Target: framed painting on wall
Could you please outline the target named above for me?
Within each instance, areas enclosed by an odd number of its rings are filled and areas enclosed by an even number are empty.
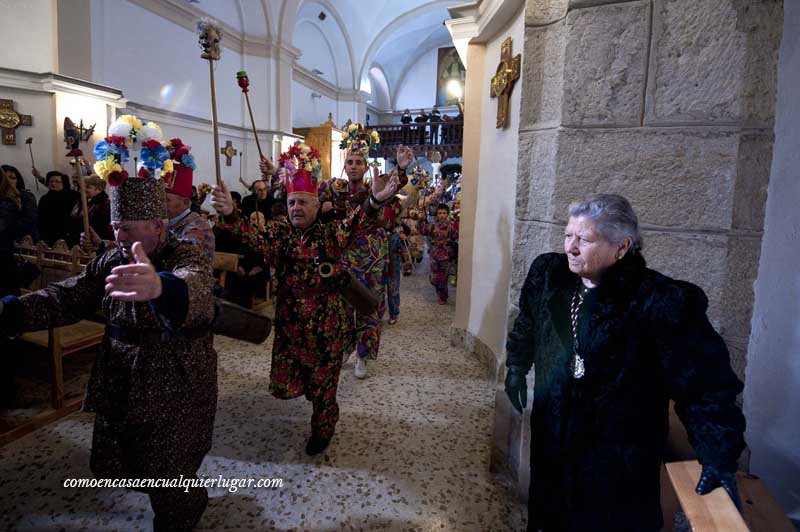
[[[462,92],[466,75],[466,71],[461,61],[455,47],[438,48],[437,87],[436,106],[454,105],[459,102],[460,92],[454,89],[456,83]]]

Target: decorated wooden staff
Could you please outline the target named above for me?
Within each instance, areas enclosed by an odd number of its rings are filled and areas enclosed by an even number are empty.
[[[257,132],[251,107],[249,100],[249,80],[246,71],[239,71],[236,75],[238,84],[245,96],[255,140],[259,154],[260,159],[264,159]]]
[[[79,185],[80,197],[82,212],[83,230],[86,235],[90,235],[90,230],[88,214],[88,205],[84,181],[82,176],[81,165],[79,158],[83,156],[82,152],[79,148],[79,144],[82,138],[79,132],[75,131],[68,131],[65,127],[65,141],[71,148],[66,157],[73,157],[74,167],[74,173]]]
[[[25,142],[29,147],[30,156],[31,160],[32,168],[36,167],[32,150],[32,147],[33,137],[28,137]],[[34,182],[37,190],[39,190],[39,181],[34,176]]]
[[[209,65],[212,115],[212,125],[214,141],[214,155],[217,187],[221,187],[222,183],[219,155],[220,152],[216,103],[216,99],[214,75],[214,66],[213,62],[220,59],[220,43],[222,35],[221,29],[210,21],[205,19],[198,22],[199,40],[200,47],[204,50],[200,57],[209,61]]]

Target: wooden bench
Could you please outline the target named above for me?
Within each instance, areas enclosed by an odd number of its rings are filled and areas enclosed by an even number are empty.
[[[62,357],[101,344],[104,335],[105,325],[96,321],[82,320],[71,325],[33,332],[25,333],[19,338],[23,341],[47,349],[51,367],[52,407],[57,410],[64,406],[64,393]],[[42,273],[24,292],[33,291],[46,287],[49,283],[59,281],[79,274],[94,255],[84,253],[77,245],[70,250],[64,241],[60,240],[51,249],[43,242],[34,244],[28,236],[16,246],[16,255],[37,266]]]
[[[697,495],[695,489],[701,473],[702,467],[696,460],[666,463],[666,469],[675,492],[693,532],[797,532],[761,480],[756,476],[741,472],[736,475],[739,494],[742,501],[742,515],[737,509],[724,489],[719,488],[704,496]]]
[[[689,442],[685,428],[675,413],[674,404],[670,401],[670,429],[668,448],[673,461],[666,463],[662,471],[662,507],[665,522],[664,531],[672,531],[676,510],[682,509],[693,532],[797,532],[794,527],[762,481],[757,476],[739,471],[736,476],[738,489],[743,508],[741,515],[726,492],[720,488],[704,496],[697,495],[695,491],[702,469]]]
[[[241,256],[237,254],[221,252],[218,251],[214,253],[213,262],[213,269],[219,271],[220,271],[219,283],[221,287],[225,288],[226,274],[230,272],[236,273],[238,269],[238,261],[240,260]]]

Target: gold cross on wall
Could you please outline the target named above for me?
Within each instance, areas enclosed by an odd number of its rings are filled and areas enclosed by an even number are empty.
[[[16,145],[16,128],[20,126],[32,126],[32,119],[31,115],[22,115],[17,113],[14,109],[14,101],[6,99],[0,99],[0,128],[2,128],[2,145]]]
[[[500,61],[496,69],[496,73],[491,80],[491,97],[497,97],[498,101],[496,124],[496,128],[506,128],[508,124],[508,115],[509,99],[515,83],[520,78],[521,54],[518,54],[512,58],[511,52],[512,46],[512,38],[509,37],[503,41],[501,48],[501,54]]]
[[[232,145],[232,141],[228,140],[223,148],[220,148],[220,153],[226,156],[226,166],[232,166],[232,159],[238,152]]]

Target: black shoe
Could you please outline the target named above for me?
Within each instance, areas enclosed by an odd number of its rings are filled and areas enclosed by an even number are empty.
[[[313,435],[308,439],[305,451],[307,455],[312,456],[316,455],[324,451],[328,446],[330,442],[330,438],[323,438]]]

